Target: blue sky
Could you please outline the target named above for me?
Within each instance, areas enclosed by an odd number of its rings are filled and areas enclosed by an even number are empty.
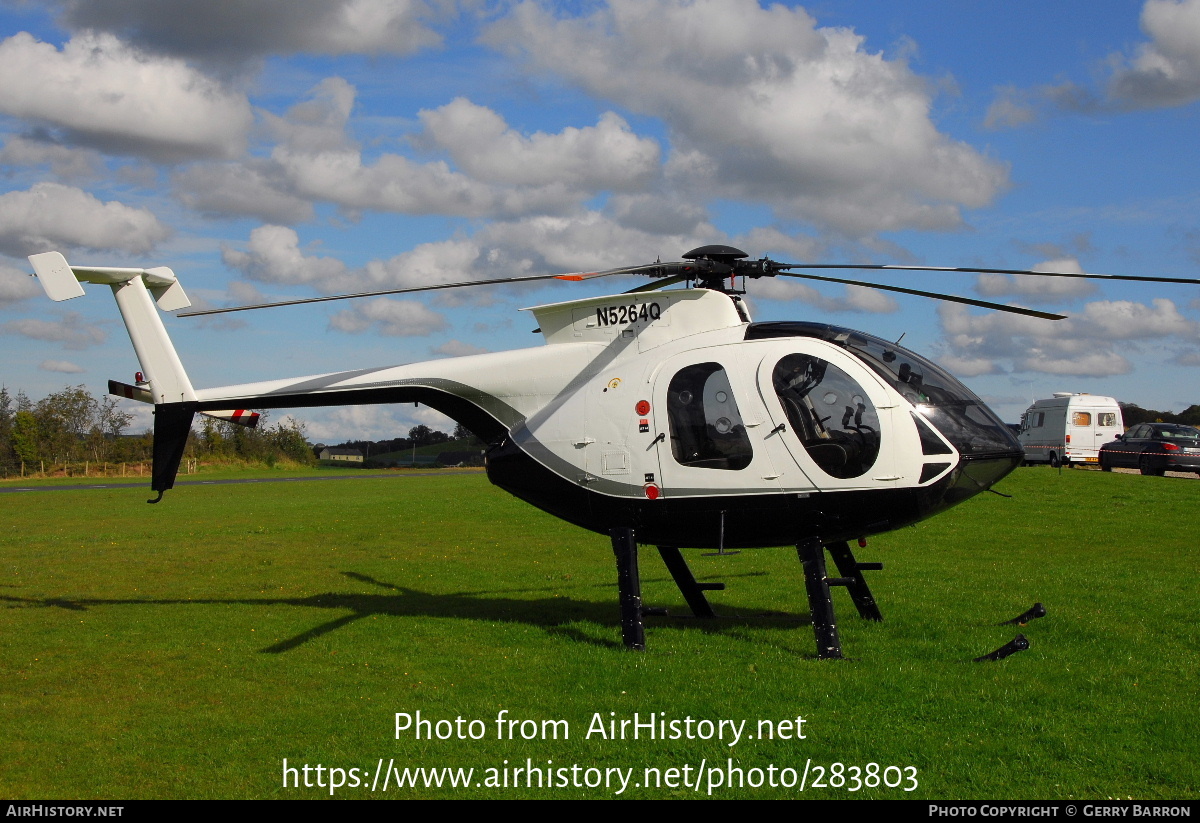
[[[827,1],[764,7],[753,0],[486,3],[469,0],[265,0],[219,4],[198,0],[9,0],[0,10],[0,380],[35,397],[81,382],[100,394],[108,378],[129,379],[138,366],[105,288],[63,305],[50,303],[28,277],[25,255],[57,248],[76,264],[172,266],[198,306],[642,263],[715,241],[794,262],[898,262],[1190,277],[1200,274],[1200,163],[1196,163],[1200,85],[1200,0],[1045,4]],[[1034,397],[1083,390],[1175,411],[1200,400],[1200,287],[1027,280],[943,274],[891,274],[883,282],[1058,311],[1071,317],[1056,324],[860,289],[777,281],[752,284],[754,319],[818,319],[898,339],[947,366],[1012,421]],[[166,318],[194,384],[208,386],[534,345],[531,317],[518,308],[629,288],[634,282],[603,281],[337,303],[205,319]],[[416,423],[447,425],[435,412],[402,407],[303,411],[313,440],[397,436]]]

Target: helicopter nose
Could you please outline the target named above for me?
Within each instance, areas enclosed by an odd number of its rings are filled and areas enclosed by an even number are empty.
[[[942,502],[948,506],[952,506],[989,489],[1020,465],[1024,456],[1022,452],[981,457],[963,456],[953,473],[953,479]]]

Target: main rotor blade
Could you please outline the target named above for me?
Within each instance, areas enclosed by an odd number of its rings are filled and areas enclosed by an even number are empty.
[[[1200,279],[1086,273],[963,267],[947,267],[885,264],[771,264],[778,269],[844,269],[867,270],[894,270],[1005,274],[1025,276],[1044,276],[1107,280],[1175,283],[1200,285]]]
[[[692,275],[676,275],[678,276],[662,277],[651,282],[623,292],[623,294],[633,294],[657,290],[681,282],[693,279]]]
[[[636,273],[643,270],[653,270],[658,264],[645,265],[592,272],[578,272],[558,274],[535,275],[467,281],[434,285],[300,299],[234,307],[221,308],[179,313],[178,317],[192,317],[259,309],[281,307],[385,295],[400,294],[449,289],[455,288],[557,279],[571,281],[579,281],[619,274]]]
[[[817,275],[780,272],[781,276],[861,286],[971,305],[998,311],[1051,320],[1064,320],[1066,316],[1019,307],[945,294],[906,288]]]

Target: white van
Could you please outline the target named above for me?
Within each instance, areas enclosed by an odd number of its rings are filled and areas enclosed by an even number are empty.
[[[1026,464],[1047,463],[1052,466],[1079,464],[1098,464],[1098,449],[1124,432],[1123,419],[1119,405],[1114,398],[1083,393],[1058,392],[1050,399],[1037,400],[1022,416],[1018,438],[1025,451]]]

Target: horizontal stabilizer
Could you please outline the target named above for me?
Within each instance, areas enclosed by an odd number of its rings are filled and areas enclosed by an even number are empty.
[[[153,404],[195,402],[196,396],[162,321],[160,311],[171,311],[189,306],[190,302],[170,267],[158,267],[150,269],[84,266],[71,266],[60,252],[46,252],[28,257],[37,277],[50,298],[58,302],[83,295],[82,282],[106,285],[110,287],[138,358],[144,380],[139,377],[138,385],[110,384],[110,393]]]
[[[145,403],[153,403],[154,401],[151,392],[143,386],[139,386],[126,384],[112,380],[108,380],[108,393],[111,395],[139,401]]]
[[[39,281],[49,297],[54,301],[59,302],[84,295],[84,290],[63,255],[57,252],[48,252],[28,257]]]
[[[199,412],[205,416],[250,428],[257,428],[260,418],[260,413],[242,409],[232,410],[213,410]],[[130,399],[149,404],[154,403],[153,397],[150,391],[144,386],[132,385],[113,380],[108,380],[108,390],[110,395]]]
[[[210,417],[250,428],[256,428],[260,418],[260,413],[248,410],[239,409],[235,410],[222,410],[204,411],[200,413]]]
[[[161,310],[172,311],[190,306],[190,302],[171,269],[167,267],[158,267],[149,269],[106,267],[71,266],[60,252],[47,252],[28,257],[38,278],[47,294],[52,300],[61,301],[82,296],[84,291],[80,283],[86,282],[113,286],[139,278],[150,291]]]

